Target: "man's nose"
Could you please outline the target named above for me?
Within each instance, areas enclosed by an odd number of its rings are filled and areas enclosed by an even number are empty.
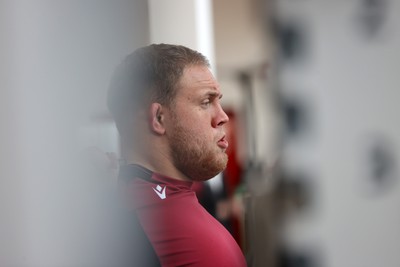
[[[221,105],[218,105],[218,107],[213,127],[221,126],[228,122],[229,121],[229,117],[228,116],[223,109]]]

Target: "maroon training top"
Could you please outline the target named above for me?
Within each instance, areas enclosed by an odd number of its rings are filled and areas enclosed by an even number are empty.
[[[130,207],[136,211],[139,221],[153,246],[162,266],[200,266],[239,267],[246,266],[246,262],[241,250],[234,239],[226,229],[200,205],[194,191],[191,190],[192,182],[178,180],[155,173],[136,165],[143,170],[148,173],[148,177],[132,177],[126,184],[123,190],[128,198]]]

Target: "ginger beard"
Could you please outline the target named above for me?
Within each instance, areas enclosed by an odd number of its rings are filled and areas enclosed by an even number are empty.
[[[207,137],[202,135],[194,129],[189,129],[182,126],[174,115],[174,132],[169,137],[172,154],[172,158],[176,167],[184,174],[192,180],[195,181],[204,181],[212,178],[225,169],[228,161],[228,157],[224,150],[217,146],[217,140],[207,141]]]

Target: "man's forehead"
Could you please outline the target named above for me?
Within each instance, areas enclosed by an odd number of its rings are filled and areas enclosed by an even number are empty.
[[[181,85],[191,87],[199,87],[205,90],[220,92],[220,86],[219,84],[214,77],[208,67],[204,66],[190,66],[186,68],[181,78]]]
[[[218,84],[216,83],[213,84],[204,82],[204,83],[198,82],[200,83],[192,84],[192,86],[187,87],[186,93],[193,95],[202,96],[216,97],[220,98],[222,97],[222,93],[220,89]]]
[[[184,69],[182,77],[192,77],[193,79],[197,79],[201,80],[205,78],[206,77],[213,78],[214,80],[214,77],[208,66],[204,65],[189,65],[184,68]]]

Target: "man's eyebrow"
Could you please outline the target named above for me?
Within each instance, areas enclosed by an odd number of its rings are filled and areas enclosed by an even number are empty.
[[[205,95],[216,98],[217,96],[220,100],[222,98],[223,94],[218,92],[212,91],[207,91],[209,92],[205,93]]]

